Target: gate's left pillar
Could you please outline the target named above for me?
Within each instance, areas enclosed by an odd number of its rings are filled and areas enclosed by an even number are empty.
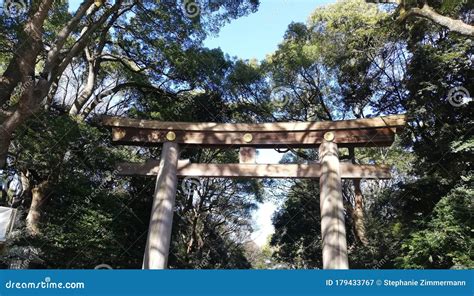
[[[143,269],[166,269],[167,267],[172,228],[173,214],[175,203],[175,198],[177,187],[177,167],[179,155],[179,147],[177,143],[171,142],[164,142],[162,149],[161,157],[154,195],[146,245],[143,264]]]

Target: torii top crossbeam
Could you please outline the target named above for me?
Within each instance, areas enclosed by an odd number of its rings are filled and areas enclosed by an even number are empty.
[[[406,119],[403,114],[383,117],[351,120],[314,122],[286,122],[251,124],[235,123],[201,123],[179,122],[168,122],[111,117],[104,117],[102,121],[104,126],[111,127],[113,140],[116,144],[147,145],[155,145],[170,141],[187,145],[199,145],[205,147],[226,146],[264,148],[313,148],[324,140],[324,134],[331,131],[334,136],[334,142],[340,147],[369,147],[390,146],[393,142],[397,130],[405,125]]]

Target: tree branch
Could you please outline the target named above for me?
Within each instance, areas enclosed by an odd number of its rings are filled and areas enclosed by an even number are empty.
[[[424,18],[429,20],[454,32],[467,36],[474,37],[474,26],[467,24],[462,21],[458,19],[454,19],[450,17],[444,16],[438,13],[425,2],[421,8],[415,7],[407,7],[405,1],[399,0],[366,0],[367,3],[373,3],[396,4],[399,6],[401,13],[399,19],[400,21],[404,21],[410,17],[414,16]]]
[[[416,16],[424,18],[429,20],[452,31],[463,35],[468,36],[474,37],[474,26],[467,24],[460,20],[441,15],[425,3],[422,8],[413,7],[408,10],[403,14],[402,14],[400,18],[402,21],[412,16]]]

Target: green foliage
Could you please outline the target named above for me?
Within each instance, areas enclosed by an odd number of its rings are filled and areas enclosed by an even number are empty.
[[[140,266],[141,248],[131,248],[140,237],[143,245],[143,233],[148,225],[136,217],[144,215],[135,213],[138,207],[133,207],[141,197],[135,198],[132,192],[126,193],[121,187],[126,184],[118,178],[114,166],[118,160],[135,158],[125,148],[112,148],[106,140],[109,133],[83,122],[76,122],[67,116],[44,113],[37,116],[22,129],[15,141],[16,154],[12,161],[15,168],[30,175],[31,186],[47,179],[50,184],[46,200],[42,206],[43,216],[41,223],[42,233],[38,236],[30,237],[21,226],[10,243],[17,247],[33,247],[40,255],[30,264],[44,268],[93,268],[97,265],[105,263],[118,268],[136,268]],[[7,252],[2,259],[7,262],[17,259],[26,259]],[[20,205],[19,209],[25,216],[28,203]]]
[[[277,212],[273,218],[273,223],[275,228],[275,232],[272,236],[270,244],[275,248],[273,255],[277,261],[285,262],[292,268],[322,268],[322,253],[320,229],[319,191],[317,182],[311,181],[298,181],[293,185],[282,209]]]
[[[474,224],[472,217],[473,208],[474,190],[465,186],[457,186],[437,203],[429,220],[426,229],[414,232],[408,240],[404,242],[403,247],[405,255],[399,258],[397,263],[400,268],[443,268],[447,269],[452,268],[472,269],[474,266],[474,259],[472,247],[474,244],[474,239],[472,235],[472,231]]]

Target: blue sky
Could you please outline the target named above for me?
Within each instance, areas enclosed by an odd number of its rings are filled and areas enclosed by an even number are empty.
[[[220,47],[227,54],[244,59],[248,59],[255,58],[259,60],[265,59],[265,55],[273,52],[281,41],[288,26],[292,21],[299,22],[305,22],[310,14],[316,7],[324,5],[335,1],[325,0],[260,0],[261,3],[257,12],[235,20],[223,27],[217,37],[209,37],[205,42],[205,46],[212,48]],[[70,0],[70,9],[74,10],[78,7],[82,0]]]
[[[321,0],[261,0],[260,8],[257,12],[233,21],[229,24],[222,28],[218,38],[208,38],[205,42],[206,46],[212,48],[219,47],[226,53],[232,56],[236,56],[243,59],[248,59],[255,58],[259,60],[264,59],[266,55],[271,53],[277,49],[278,44],[282,41],[284,33],[291,22],[305,22],[313,10],[318,6],[324,5],[335,1]]]

